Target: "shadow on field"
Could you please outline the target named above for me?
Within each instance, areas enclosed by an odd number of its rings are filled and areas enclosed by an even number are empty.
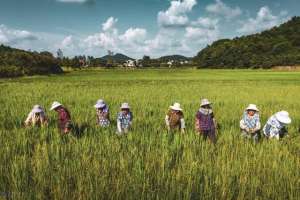
[[[83,137],[85,133],[90,127],[91,126],[87,123],[80,124],[80,125],[76,123],[75,125],[74,123],[74,128],[72,132],[72,133],[75,137],[79,138]]]

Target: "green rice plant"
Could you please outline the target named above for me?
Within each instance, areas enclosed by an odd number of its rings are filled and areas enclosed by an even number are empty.
[[[148,199],[298,199],[300,195],[300,141],[298,131],[300,120],[300,76],[300,72],[280,72],[257,70],[197,70],[193,69],[177,70],[151,70],[127,71],[121,70],[75,71],[62,76],[40,76],[0,80],[0,100],[1,106],[0,119],[0,199]],[[239,121],[245,108],[250,103],[256,103],[260,110],[262,125],[274,113],[281,110],[288,110],[293,121],[289,128],[290,137],[277,141],[263,139],[257,144],[243,140],[240,136]],[[217,121],[220,125],[217,144],[213,145],[196,135],[194,129],[194,118],[199,106],[201,97],[211,99]],[[54,100],[61,102],[70,110],[73,120],[79,128],[80,135],[60,136],[56,126],[56,113],[48,110]],[[175,102],[180,102],[183,108],[187,127],[186,134],[167,133],[164,123],[164,118],[169,106]],[[121,103],[128,101],[134,114],[133,129],[127,136],[116,136],[116,116]],[[49,126],[42,128],[24,128],[22,124],[34,104],[40,104],[45,108],[50,121]],[[111,127],[104,129],[96,126],[94,104],[98,98],[102,98],[109,104],[112,121]]]

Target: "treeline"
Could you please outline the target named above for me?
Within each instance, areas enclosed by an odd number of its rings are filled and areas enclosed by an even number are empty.
[[[198,53],[194,60],[201,68],[270,68],[274,66],[291,66],[300,64],[300,17],[293,17],[291,20],[279,26],[263,32],[262,33],[236,38],[232,40],[226,39],[220,40],[215,42]]]
[[[14,77],[26,75],[32,75],[39,74],[37,75],[53,74],[62,73],[63,72],[59,65],[57,60],[51,53],[47,52],[30,52],[9,47],[0,44],[0,77]]]

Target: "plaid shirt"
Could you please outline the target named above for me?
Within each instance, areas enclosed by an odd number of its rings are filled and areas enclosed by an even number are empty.
[[[132,113],[130,111],[129,113],[125,115],[123,112],[119,112],[117,118],[117,120],[120,124],[122,129],[128,129],[131,125],[131,124],[133,117]]]
[[[207,113],[203,113],[202,110],[199,110],[196,115],[196,130],[201,131],[215,131],[214,116],[213,112],[210,110],[207,111]]]

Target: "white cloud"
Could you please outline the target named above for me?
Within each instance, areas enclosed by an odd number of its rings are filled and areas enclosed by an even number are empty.
[[[197,4],[196,0],[172,0],[171,3],[170,7],[165,11],[160,11],[158,14],[157,21],[158,19],[158,24],[163,27],[169,27],[184,26],[188,24],[189,20],[187,14],[187,13],[191,11],[193,7]]]
[[[286,16],[287,12],[283,11],[277,16],[272,14],[272,11],[266,6],[263,7],[261,7],[257,14],[256,18],[250,18],[246,21],[243,23],[242,27],[237,30],[240,33],[248,34],[253,33],[259,32],[273,27],[278,25],[282,23],[287,19]]]
[[[125,33],[119,36],[119,38],[123,43],[128,44],[140,44],[144,42],[146,38],[147,32],[145,29],[137,28],[129,28],[129,29],[125,31]]]
[[[214,4],[211,4],[206,7],[206,11],[213,14],[223,16],[228,20],[236,17],[242,14],[242,10],[238,7],[232,8],[227,5],[220,0],[216,0]]]
[[[118,20],[119,19],[115,19],[114,17],[109,17],[106,22],[105,21],[102,25],[102,30],[105,31],[109,31],[114,30],[116,24]]]
[[[195,21],[191,23],[191,26],[186,27],[185,31],[185,35],[184,35],[186,43],[190,43],[192,46],[193,44],[204,45],[210,43],[218,39],[220,34],[219,27],[218,22],[219,24],[219,20],[217,19],[210,18],[206,17],[200,17]]]
[[[75,43],[74,39],[72,35],[68,35],[70,36],[65,37],[61,43],[60,46],[61,49],[73,49],[75,47]]]
[[[191,25],[194,26],[200,26],[204,28],[211,29],[216,29],[216,28],[218,25],[219,20],[217,19],[215,19],[207,17],[199,17],[197,20],[192,22]]]
[[[21,43],[25,41],[31,41],[38,40],[38,37],[34,34],[28,31],[24,30],[20,30],[9,28],[4,25],[0,25],[0,43],[1,43],[9,45],[15,45],[19,43]]]

